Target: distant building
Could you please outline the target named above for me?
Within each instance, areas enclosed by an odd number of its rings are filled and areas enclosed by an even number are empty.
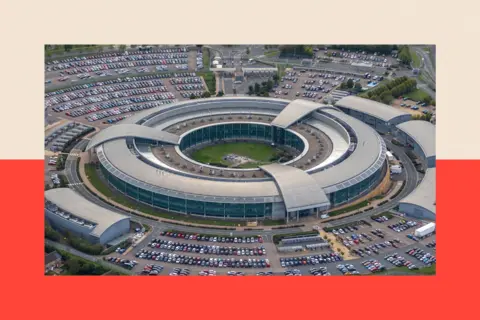
[[[54,227],[69,231],[93,243],[105,244],[129,232],[130,226],[130,217],[121,215],[97,205],[89,201],[74,191],[68,188],[57,188],[45,191],[45,214],[47,219]]]
[[[58,252],[54,251],[50,253],[45,255],[45,273],[47,273],[49,271],[53,271],[53,270],[61,267],[62,265],[62,260],[61,262],[62,257],[61,256]]]

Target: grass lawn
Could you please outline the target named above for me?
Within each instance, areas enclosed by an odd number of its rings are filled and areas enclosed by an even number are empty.
[[[203,77],[207,86],[209,92],[213,95],[215,95],[216,91],[216,80],[213,72],[209,71],[205,72],[197,72],[197,76],[199,76]]]
[[[140,212],[162,218],[175,220],[187,223],[192,223],[208,225],[225,226],[230,226],[245,225],[244,221],[216,220],[205,219],[187,216],[179,213],[177,214],[164,211],[139,203],[117,192],[113,192],[110,188],[100,177],[94,165],[92,164],[86,164],[85,167],[86,175],[94,187],[101,193],[113,201],[123,205],[133,210],[137,210]]]
[[[410,48],[410,53],[412,60],[413,67],[418,68],[421,66],[421,58],[418,56],[414,50]]]
[[[428,93],[427,93],[421,89],[417,89],[403,96],[406,97],[407,97],[412,100],[417,101],[422,101],[424,98],[429,97]]]
[[[271,158],[276,155],[278,151],[271,146],[262,143],[242,142],[236,143],[227,143],[208,146],[194,152],[192,156],[193,159],[199,162],[206,163],[219,163],[230,166],[230,162],[223,160],[224,156],[231,153],[238,155],[248,157],[258,162],[254,163],[249,163],[240,167],[243,168],[249,168],[264,164],[269,163]]]
[[[207,48],[203,47],[202,49],[203,59],[203,65],[204,69],[208,70],[210,67],[210,50]]]
[[[351,206],[349,206],[345,208],[333,211],[328,213],[329,216],[333,216],[356,210],[367,206],[369,201],[368,200],[364,200],[366,201],[363,201]]]

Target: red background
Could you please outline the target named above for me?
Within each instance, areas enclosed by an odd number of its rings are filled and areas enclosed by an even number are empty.
[[[428,277],[388,276],[352,277],[146,277],[65,277],[47,277],[43,275],[44,248],[43,225],[44,218],[43,205],[44,170],[43,160],[0,161],[0,169],[2,180],[2,238],[1,289],[2,295],[0,312],[7,314],[2,319],[37,319],[42,316],[70,319],[133,319],[146,318],[169,319],[238,319],[284,319],[317,319],[328,316],[355,319],[430,319],[451,316],[457,319],[478,319],[478,312],[474,311],[478,297],[477,289],[479,268],[475,261],[479,254],[477,249],[478,241],[479,211],[477,203],[480,198],[480,161],[437,160],[437,224],[438,260],[437,275]]]

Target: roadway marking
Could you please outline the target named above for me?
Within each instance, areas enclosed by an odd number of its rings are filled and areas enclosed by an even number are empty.
[[[81,183],[74,183],[68,184],[69,188],[71,186],[73,186],[83,185],[83,182],[79,182]]]

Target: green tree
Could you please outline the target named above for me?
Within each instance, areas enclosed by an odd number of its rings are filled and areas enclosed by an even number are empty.
[[[211,97],[211,96],[210,92],[206,91],[202,93],[202,97],[204,98],[208,98]]]
[[[126,49],[126,45],[122,44],[124,45],[119,45],[119,49],[122,51],[125,51]]]
[[[401,50],[398,57],[399,57],[400,61],[404,64],[410,64],[410,63],[412,60],[408,46],[404,46]]]
[[[224,96],[224,92],[223,91],[219,91],[217,94],[217,97],[220,97]]]
[[[72,257],[66,261],[65,264],[66,268],[71,275],[75,275],[78,274],[81,268],[81,264],[79,260],[80,259],[74,258],[76,257]]]
[[[358,82],[356,82],[354,87],[357,92],[360,92],[362,89],[362,87],[360,83]]]
[[[251,52],[249,47],[247,47],[246,50],[246,54],[249,55],[250,53]]]
[[[348,87],[348,86],[346,82],[342,82],[340,86],[340,89],[347,89]],[[371,94],[371,92],[366,93],[369,94]]]
[[[260,91],[261,87],[259,83],[255,83],[254,86],[254,91],[257,95]]]
[[[393,99],[392,95],[390,91],[384,91],[380,96],[381,103],[382,102],[386,104],[390,104],[390,103]]]
[[[193,93],[190,95],[190,99],[196,99],[197,98]]]
[[[254,93],[254,87],[251,85],[249,85],[248,89],[248,93],[249,95],[253,95]]]
[[[353,80],[352,79],[348,79],[347,83],[346,83],[348,88],[353,88],[354,84]]]
[[[274,84],[272,80],[268,80],[266,83],[266,87],[267,91],[269,91],[273,89],[273,86]]]

